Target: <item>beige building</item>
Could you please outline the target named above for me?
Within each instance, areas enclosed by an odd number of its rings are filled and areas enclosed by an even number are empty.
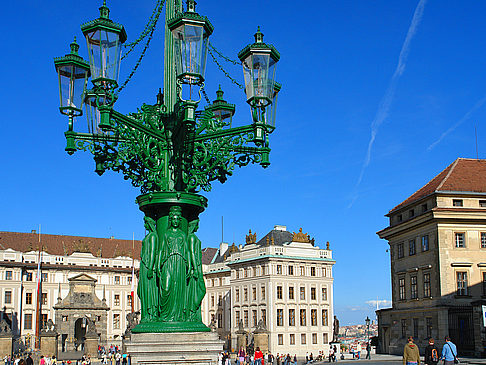
[[[378,232],[379,237],[388,240],[390,247],[392,294],[392,308],[377,311],[379,326],[380,352],[401,354],[407,337],[413,335],[421,349],[425,348],[428,338],[433,337],[440,346],[448,334],[458,348],[459,356],[484,354],[486,339],[483,308],[486,296],[486,160],[465,159],[459,158],[428,183],[388,213],[389,226]]]
[[[109,307],[105,321],[96,323],[102,345],[121,344],[121,336],[127,327],[126,316],[131,310],[132,248],[134,243],[136,257],[139,257],[140,241],[94,238],[42,234],[39,241],[39,235],[34,231],[30,233],[0,232],[0,303],[2,310],[2,316],[7,316],[12,325],[15,336],[19,336],[27,345],[31,345],[35,334],[37,291],[37,271],[39,256],[39,247],[41,247],[41,269],[42,289],[40,322],[45,323],[49,320],[56,321],[54,306],[68,295],[70,279],[85,274],[95,281],[95,295]],[[68,333],[60,333],[60,341],[73,343],[74,329]],[[87,316],[96,322],[95,307],[92,316],[89,310],[76,313],[80,318]],[[139,300],[135,297],[135,310],[139,310]],[[134,268],[138,271],[139,263],[136,259]],[[135,278],[135,288],[137,283]]]
[[[257,242],[256,234],[248,233],[245,246],[221,244],[219,249],[205,249],[203,253],[203,268],[206,278],[207,294],[203,302],[203,321],[207,324],[212,324],[226,342],[226,347],[231,350],[237,349],[237,333],[240,321],[250,338],[261,319],[267,330],[269,335],[269,350],[273,353],[289,353],[303,356],[307,352],[317,355],[321,350],[327,353],[332,336],[333,300],[333,283],[332,268],[335,262],[332,258],[332,252],[328,246],[324,249],[319,248],[311,238],[301,230],[297,233],[288,232],[285,226],[275,226],[275,228]]]

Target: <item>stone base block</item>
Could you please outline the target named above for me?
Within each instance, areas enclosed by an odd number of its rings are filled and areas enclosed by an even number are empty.
[[[2,358],[6,355],[11,355],[12,353],[12,337],[10,336],[0,336],[0,355]]]
[[[90,355],[91,358],[96,358],[98,353],[98,338],[96,337],[86,337],[85,339],[85,343],[84,352],[86,355]]]
[[[40,350],[42,354],[43,355],[49,357],[56,356],[57,358],[57,345],[58,347],[57,340],[57,336],[56,334],[52,335],[45,335],[41,334],[40,339]]]
[[[269,333],[255,333],[254,336],[254,341],[255,351],[257,347],[259,347],[261,352],[265,353],[264,354],[268,352]]]
[[[224,342],[220,340],[216,332],[178,332],[176,333],[132,333],[130,337],[124,344],[127,352],[131,357],[131,363],[135,365],[142,365],[146,364],[155,365],[217,365],[218,361],[218,355],[223,349]]]

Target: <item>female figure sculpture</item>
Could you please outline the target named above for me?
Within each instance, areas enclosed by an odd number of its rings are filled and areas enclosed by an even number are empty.
[[[203,299],[206,293],[206,289],[203,276],[201,260],[202,262],[201,242],[195,234],[199,226],[199,219],[195,219],[189,223],[189,232],[187,242],[187,247],[189,256],[190,268],[188,278],[188,283],[186,305],[186,310],[189,321],[193,321],[202,322],[200,307]]]
[[[159,320],[166,322],[182,322],[186,320],[186,316],[184,311],[186,296],[186,288],[187,272],[190,271],[186,246],[187,238],[186,234],[180,227],[182,216],[181,207],[177,206],[172,206],[169,211],[168,226],[166,231],[163,236],[159,253],[157,266],[159,274]]]
[[[144,219],[144,225],[148,232],[142,242],[141,259],[139,278],[139,282],[137,292],[141,302],[141,321],[150,321],[155,319],[158,315],[158,290],[156,280],[156,275],[154,275],[154,271],[157,260],[157,253],[159,249],[158,244],[158,237],[156,233],[156,224],[154,219],[146,216]]]

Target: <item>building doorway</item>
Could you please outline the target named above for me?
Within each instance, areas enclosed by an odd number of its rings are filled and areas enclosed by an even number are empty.
[[[86,322],[87,322],[85,318],[78,318],[75,322],[75,330],[74,334],[75,348],[76,351],[83,351],[84,349],[84,341],[86,333]]]

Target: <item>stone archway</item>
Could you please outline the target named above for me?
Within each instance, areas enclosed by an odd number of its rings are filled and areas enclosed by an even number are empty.
[[[75,321],[74,328],[74,334],[75,348],[79,351],[84,349],[84,342],[86,334],[86,320],[83,316],[83,318],[79,318]]]

